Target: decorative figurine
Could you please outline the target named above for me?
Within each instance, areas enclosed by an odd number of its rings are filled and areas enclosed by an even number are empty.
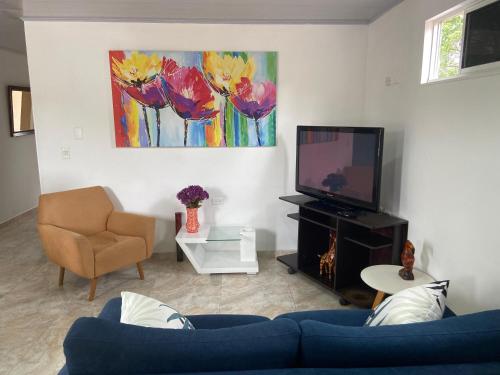
[[[333,279],[332,278],[332,273],[335,265],[336,247],[336,232],[330,232],[330,247],[327,252],[320,256],[320,276],[324,275],[323,274],[323,268],[325,269],[325,273],[328,274],[329,280]]]
[[[401,254],[401,261],[404,267],[399,270],[399,275],[402,279],[407,280],[414,280],[414,276],[412,271],[415,259],[414,255],[415,253],[415,249],[411,241],[407,240],[405,243],[404,248]]]

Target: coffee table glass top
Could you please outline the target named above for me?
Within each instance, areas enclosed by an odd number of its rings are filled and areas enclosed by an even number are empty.
[[[244,227],[238,226],[212,226],[207,237],[206,241],[241,241],[241,232],[244,231]]]

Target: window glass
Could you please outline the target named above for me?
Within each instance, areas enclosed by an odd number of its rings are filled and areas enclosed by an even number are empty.
[[[447,78],[457,76],[460,72],[463,26],[464,18],[463,14],[459,14],[444,20],[440,25],[440,36],[438,72],[438,78]]]

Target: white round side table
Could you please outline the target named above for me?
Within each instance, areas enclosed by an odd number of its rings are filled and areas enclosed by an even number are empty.
[[[398,273],[402,266],[394,265],[373,265],[362,270],[360,275],[362,280],[370,287],[377,290],[377,294],[372,305],[372,309],[375,309],[382,301],[386,294],[394,294],[402,290],[412,287],[436,281],[431,276],[418,269],[413,269],[414,280],[405,280],[400,277]]]

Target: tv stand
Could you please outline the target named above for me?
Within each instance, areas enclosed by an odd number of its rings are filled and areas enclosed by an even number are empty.
[[[350,303],[363,307],[370,307],[377,292],[363,283],[360,277],[361,270],[371,265],[380,264],[400,264],[400,254],[407,237],[408,221],[391,215],[360,210],[353,210],[353,216],[346,214],[351,212],[305,195],[280,196],[283,201],[299,206],[299,212],[286,215],[290,218],[298,221],[298,244],[296,253],[280,256],[276,259],[286,265],[290,274],[301,272],[341,297],[340,304],[346,304]],[[335,232],[337,237],[337,245],[335,257],[335,267],[331,279],[324,273],[320,276],[319,267],[320,256],[329,250],[331,232]]]
[[[362,214],[364,211],[354,207],[345,205],[337,204],[324,200],[312,198],[310,199],[314,199],[310,202],[307,203],[310,208],[315,208],[319,210],[328,211],[334,213],[338,216],[349,217],[354,218],[360,214]]]

